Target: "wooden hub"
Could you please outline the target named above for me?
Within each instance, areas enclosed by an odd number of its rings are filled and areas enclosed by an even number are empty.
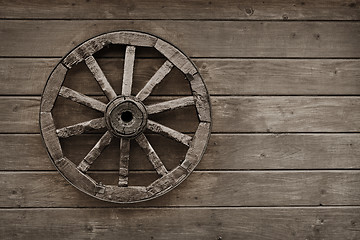
[[[106,125],[112,134],[117,137],[134,138],[144,131],[147,123],[147,114],[146,109],[142,102],[131,96],[119,96],[110,102],[107,106],[105,114]]]

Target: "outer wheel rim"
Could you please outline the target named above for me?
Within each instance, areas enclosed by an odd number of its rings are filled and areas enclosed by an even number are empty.
[[[188,57],[173,45],[155,36],[146,33],[131,31],[115,31],[117,32],[106,33],[90,39],[79,45],[66,55],[54,69],[49,77],[42,95],[40,113],[40,125],[41,133],[51,160],[57,169],[67,181],[80,190],[93,197],[106,201],[121,203],[128,203],[144,201],[158,197],[170,191],[187,178],[201,160],[207,145],[211,130],[211,109],[209,97],[206,87],[197,69]],[[150,120],[146,124],[147,129],[165,136],[182,143],[189,147],[185,157],[181,164],[168,172],[159,158],[149,159],[157,172],[161,177],[147,186],[127,186],[128,168],[130,142],[129,138],[134,138],[141,148],[145,151],[154,151],[142,131],[128,138],[120,136],[120,146],[121,150],[119,166],[119,185],[103,185],[90,178],[86,173],[95,159],[91,150],[81,163],[77,166],[63,155],[60,143],[59,137],[67,137],[83,133],[86,126],[94,129],[106,127],[105,118],[94,119],[90,121],[81,123],[75,128],[66,127],[62,129],[56,129],[51,112],[56,99],[59,95],[104,113],[108,106],[68,88],[62,86],[67,72],[72,66],[84,60],[110,102],[120,96],[133,98],[140,102],[147,98],[153,89],[166,75],[174,67],[178,68],[186,77],[189,82],[193,96],[178,99],[166,102],[169,108],[160,103],[146,106],[146,114],[154,114],[166,110],[170,110],[194,104],[200,121],[193,138]],[[126,45],[126,49],[122,93],[118,95],[112,88],[92,55],[108,44],[121,44]],[[145,86],[135,97],[131,97],[131,88],[135,50],[137,46],[144,47],[153,47],[167,59]],[[101,152],[111,141],[115,134],[108,130],[93,148]]]

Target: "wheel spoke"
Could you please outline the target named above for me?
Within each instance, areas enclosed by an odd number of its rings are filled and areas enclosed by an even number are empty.
[[[142,133],[135,139],[136,141],[142,149],[147,156],[147,157],[154,167],[157,173],[162,176],[166,175],[168,172],[166,168],[158,156],[148,140],[147,139],[143,133]]]
[[[122,95],[126,96],[130,96],[131,95],[133,76],[133,72],[135,56],[135,47],[133,46],[127,46],[126,49],[125,53],[124,68],[123,78],[122,89]]]
[[[148,119],[147,125],[147,129],[160,134],[166,137],[170,138],[187,146],[189,146],[190,142],[192,139],[192,137],[182,133],[170,128],[153,121],[149,120]]]
[[[128,168],[130,152],[130,139],[122,138],[120,140],[120,153],[119,172],[119,179],[118,186],[128,186]]]
[[[153,114],[176,109],[188,106],[193,105],[195,104],[194,100],[192,96],[188,96],[190,97],[185,97],[159,103],[147,106],[146,107],[148,114]]]
[[[158,70],[151,78],[146,84],[144,88],[142,88],[136,96],[140,101],[144,101],[151,93],[154,87],[160,83],[164,78],[171,70],[173,68],[173,64],[169,61],[167,60]]]
[[[114,90],[111,86],[100,67],[97,62],[93,56],[90,56],[85,59],[85,62],[89,69],[92,73],[97,81],[102,90],[105,94],[109,100],[115,99],[117,95]]]
[[[69,126],[61,128],[56,130],[58,137],[63,138],[67,138],[71,136],[78,135],[79,135],[85,132],[86,131],[92,130],[105,128],[105,120],[102,116],[102,118],[92,119],[92,120],[79,123]]]
[[[70,100],[86,106],[101,112],[104,112],[106,108],[106,104],[103,103],[93,98],[87,96],[83,94],[71,89],[64,86],[62,86],[59,92],[59,95]]]
[[[113,137],[111,133],[108,130],[99,140],[86,156],[84,158],[80,163],[77,168],[83,172],[85,173],[90,167],[93,163],[99,156],[104,149],[104,148],[110,144]]]

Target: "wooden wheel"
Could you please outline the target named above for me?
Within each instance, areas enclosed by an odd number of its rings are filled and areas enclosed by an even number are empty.
[[[204,83],[197,69],[188,57],[171,44],[159,38],[149,34],[132,31],[119,31],[104,34],[88,40],[75,48],[61,60],[50,75],[42,95],[40,113],[40,123],[41,133],[47,149],[52,161],[60,173],[73,185],[80,190],[96,198],[107,201],[122,203],[145,201],[159,196],[171,190],[184,180],[194,169],[201,159],[207,145],[211,129],[211,114],[209,96]],[[120,150],[119,163],[119,176],[118,185],[105,185],[98,183],[87,174],[88,170],[103,150],[115,137],[120,139]],[[93,55],[108,44],[119,44],[126,45],[123,76],[121,93],[116,93],[105,76]],[[175,66],[187,77],[193,95],[150,105],[146,105],[142,102],[149,96],[152,91]],[[167,59],[141,90],[134,96],[132,92],[133,72],[136,47],[153,47]],[[58,96],[62,97],[104,113],[103,117],[61,128],[56,128],[52,113],[55,102]],[[67,72],[71,67],[84,60],[109,102],[106,104],[98,100],[66,87],[62,86]],[[147,186],[128,186],[128,168],[130,148],[130,139],[134,139],[144,152],[158,174],[159,178]],[[184,107],[194,105],[197,111],[199,124],[193,137],[148,119],[151,115]],[[181,143],[188,147],[184,160],[176,167],[172,169],[167,169],[147,139],[144,133],[146,129],[164,136]],[[81,134],[93,129],[106,129],[106,131],[90,151],[77,166],[64,155],[59,139]]]

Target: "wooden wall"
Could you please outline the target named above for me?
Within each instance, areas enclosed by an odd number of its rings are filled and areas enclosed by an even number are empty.
[[[51,1],[43,0],[0,0],[0,147],[1,151],[0,172],[0,239],[241,239],[360,239],[360,2],[356,0],[241,1],[233,0],[170,0],[122,0]],[[197,65],[208,87],[213,107],[213,131],[207,151],[202,161],[189,178],[173,191],[157,199],[139,204],[125,205],[109,204],[87,196],[74,188],[60,176],[49,160],[39,134],[38,118],[40,96],[49,74],[60,58],[81,42],[100,33],[122,29],[133,29],[155,34],[171,42],[185,52]],[[110,179],[115,173],[117,151],[108,151],[102,164],[97,164],[92,174]],[[150,136],[150,140],[162,155],[174,158],[179,156],[178,145],[166,145],[156,136]],[[99,60],[108,74],[116,74],[119,57],[109,52]],[[96,142],[97,134],[83,136],[65,144],[85,152],[84,144]],[[133,175],[135,179],[152,175],[147,166],[135,161]],[[156,65],[157,59],[148,58],[145,53],[138,76],[148,76],[146,68]],[[184,131],[190,131],[191,120],[179,117],[176,124]],[[175,84],[170,92],[159,90],[157,95],[181,95],[183,90]],[[74,78],[80,81],[91,76],[81,72],[81,66]],[[86,93],[97,95],[89,88],[84,87]]]

